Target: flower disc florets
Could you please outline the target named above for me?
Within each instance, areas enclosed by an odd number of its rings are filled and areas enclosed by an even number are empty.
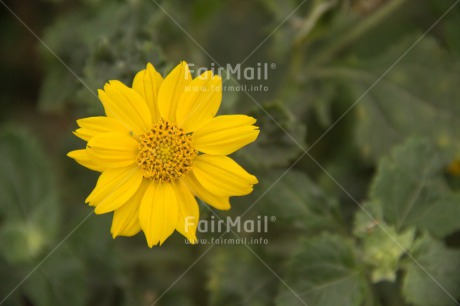
[[[144,178],[160,182],[169,182],[174,181],[182,177],[191,169],[193,161],[197,155],[198,151],[193,146],[191,136],[186,134],[184,130],[175,124],[162,119],[158,124],[154,125],[151,130],[139,136],[140,146],[137,162],[144,172]]]

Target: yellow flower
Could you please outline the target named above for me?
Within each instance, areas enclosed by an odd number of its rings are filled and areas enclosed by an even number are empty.
[[[71,151],[67,155],[89,169],[101,172],[95,188],[85,201],[95,207],[95,214],[114,212],[111,230],[112,236],[132,236],[143,230],[149,247],[162,243],[176,230],[192,243],[196,243],[196,230],[199,218],[199,210],[195,196],[217,209],[226,210],[230,209],[229,197],[250,194],[257,179],[246,171],[227,155],[254,141],[259,133],[254,118],[243,115],[229,115],[215,116],[220,106],[222,95],[222,79],[208,71],[193,80],[186,62],[180,62],[164,80],[151,64],[136,75],[131,88],[118,81],[110,81],[98,93],[107,116],[85,118],[76,121],[80,128],[74,134],[87,142],[86,149]]]
[[[454,176],[460,176],[460,159],[456,159],[458,160],[455,160],[449,165],[447,170],[448,172],[449,173]]]

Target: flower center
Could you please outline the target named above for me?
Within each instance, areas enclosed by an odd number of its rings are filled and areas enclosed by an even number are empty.
[[[153,126],[151,130],[139,136],[139,140],[140,144],[139,151],[137,158],[137,164],[141,167],[144,172],[144,178],[160,182],[170,182],[178,179],[185,175],[192,167],[192,163],[198,152],[193,146],[191,136],[186,134],[184,130],[175,124],[162,119],[160,122]]]

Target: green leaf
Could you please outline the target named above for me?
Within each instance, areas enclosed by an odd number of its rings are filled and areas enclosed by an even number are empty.
[[[274,291],[273,285],[278,283],[274,277],[266,267],[244,246],[231,246],[214,250],[208,272],[208,280],[207,287],[210,292],[209,305],[248,305],[261,306],[269,304]]]
[[[444,237],[456,231],[460,230],[460,196],[459,192],[454,194],[449,194],[441,198],[434,203],[429,211],[428,211],[416,221],[416,226],[420,229],[426,229],[436,237]]]
[[[72,103],[93,114],[98,114],[103,110],[97,99],[97,89],[102,87],[109,79],[117,79],[130,86],[136,72],[145,68],[147,62],[151,62],[159,71],[164,65],[163,56],[156,42],[157,38],[157,29],[160,28],[158,14],[164,14],[161,10],[151,12],[152,3],[138,1],[105,3],[102,9],[98,9],[96,4],[94,12],[90,9],[83,6],[80,10],[74,10],[62,17],[45,31],[44,41],[66,64],[70,69],[63,67],[47,49],[41,49],[46,71],[44,85],[41,89],[39,97],[39,109],[43,111],[54,112],[62,111],[68,104]],[[77,81],[76,75],[81,79]],[[61,77],[63,82],[58,82]]]
[[[57,305],[65,305],[74,306],[85,305],[87,291],[84,266],[78,257],[74,257],[74,252],[66,246],[63,246],[45,262],[43,266],[38,269],[24,284],[24,291],[26,296],[36,305],[40,306]]]
[[[47,238],[38,225],[19,221],[15,222],[11,222],[11,221],[2,226],[0,233],[0,241],[2,246],[0,249],[2,251],[3,255],[8,262],[14,264],[30,262],[37,257],[42,251]]]
[[[60,112],[64,110],[65,102],[72,99],[72,96],[80,86],[76,78],[66,69],[62,66],[54,65],[52,67],[46,76],[40,89],[39,98],[39,110],[45,112]]]
[[[252,197],[257,199],[266,193],[261,199],[263,203],[257,206],[259,209],[259,213],[268,214],[276,217],[277,223],[292,226],[293,225],[304,229],[315,230],[329,228],[337,228],[337,222],[333,219],[332,211],[336,203],[333,198],[324,194],[320,188],[304,173],[296,170],[291,170],[287,173],[278,170],[274,170],[267,173]]]
[[[431,211],[438,211],[444,209],[447,203],[442,199],[449,194],[449,190],[441,175],[443,167],[443,159],[431,144],[426,141],[412,139],[403,145],[395,149],[392,155],[383,159],[379,165],[377,174],[371,186],[370,195],[371,202],[381,206],[384,220],[389,224],[395,226],[398,231],[408,226],[419,225],[423,228],[433,229],[438,222],[439,216],[431,215]],[[446,233],[458,227],[458,222],[453,219],[453,223],[445,224],[442,230],[434,230],[438,233]]]
[[[415,231],[410,229],[403,233],[399,233],[393,228],[384,223],[378,213],[372,212],[373,207],[375,211],[376,206],[367,205],[363,206],[366,211],[361,210],[356,214],[355,221],[354,234],[362,239],[362,252],[363,260],[372,267],[371,278],[374,283],[386,280],[392,282],[396,280],[396,274],[399,268],[399,261],[401,257],[411,246],[413,242]]]
[[[457,132],[460,128],[460,106],[457,102],[460,98],[456,77],[460,72],[460,61],[440,48],[436,41],[429,37],[422,40],[403,58],[393,68],[389,69],[403,53],[409,50],[418,36],[406,40],[390,48],[386,53],[367,62],[358,62],[352,65],[351,69],[338,69],[335,74],[339,74],[350,81],[350,86],[354,93],[355,100],[361,98],[357,106],[358,122],[355,134],[364,154],[375,160],[389,152],[393,146],[401,143],[411,136],[423,136],[428,138],[434,143],[444,148],[456,151],[460,150]],[[361,97],[378,79],[379,82],[365,96]],[[386,76],[380,80],[379,79],[388,69]]]
[[[348,240],[342,237],[334,235],[324,234],[313,239],[305,240],[300,243],[298,251],[291,260],[286,277],[286,283],[296,294],[303,302],[300,301],[290,290],[283,286],[277,299],[277,305],[311,305],[332,306],[339,305],[344,306],[361,305],[367,294],[368,286],[364,277],[364,272],[361,267],[357,264],[354,249],[354,245]]]
[[[354,217],[354,223],[353,232],[356,237],[362,238],[366,237],[370,233],[372,233],[374,229],[378,227],[383,220],[383,214],[381,206],[376,203],[366,202],[361,205],[362,209],[358,210]]]
[[[379,282],[384,280],[391,281],[395,281],[397,272],[399,268],[399,260],[400,258],[412,244],[415,232],[414,230],[409,230],[399,235],[394,228],[388,227],[382,224],[381,226],[374,230],[372,234],[367,237],[364,241],[364,255],[363,260],[373,266],[371,277],[373,282]]]
[[[198,24],[205,21],[208,18],[212,17],[213,14],[216,14],[219,9],[223,6],[223,2],[221,1],[207,0],[197,0],[192,3],[192,9],[191,7],[192,13],[192,17],[194,21]]]
[[[403,281],[403,292],[404,296],[408,302],[418,306],[437,306],[458,305],[458,303],[454,300],[460,298],[460,273],[458,273],[460,266],[460,251],[448,250],[442,243],[431,238],[426,235],[417,240],[411,252],[416,262],[408,259],[405,265],[406,271]]]
[[[53,170],[43,151],[34,136],[22,129],[15,127],[10,127],[0,130],[0,217],[5,220],[0,228],[0,252],[11,262],[18,262],[29,261],[37,257],[40,253],[54,238],[58,229],[59,215],[60,209],[57,200],[58,196],[55,189]]]
[[[259,109],[251,115],[257,119],[257,124],[260,128],[260,133],[258,139],[247,147],[235,153],[236,156],[248,163],[258,167],[264,167],[283,166],[303,152],[300,146],[305,147],[306,131],[306,126],[297,120],[293,113],[291,113],[287,107],[280,102],[267,104],[263,106],[265,110],[273,119],[270,118],[266,113]]]

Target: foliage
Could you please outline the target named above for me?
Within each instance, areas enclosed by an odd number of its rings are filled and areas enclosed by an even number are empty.
[[[460,72],[459,4],[437,21],[456,1],[376,0],[311,0],[209,1],[86,0],[71,2],[51,0],[10,6],[43,40],[42,44],[23,30],[7,10],[2,22],[2,91],[0,139],[0,305],[153,305],[194,305],[429,306],[460,305],[460,286],[460,97],[457,83]],[[232,199],[231,211],[210,210],[200,206],[201,218],[208,221],[240,217],[249,221],[264,217],[268,231],[197,232],[201,243],[195,246],[187,245],[177,234],[160,248],[147,249],[141,235],[113,240],[110,236],[110,215],[92,218],[91,209],[82,203],[96,182],[96,175],[74,164],[64,154],[80,146],[70,132],[76,128],[74,118],[102,113],[95,91],[111,79],[120,79],[128,85],[134,73],[151,61],[162,74],[184,59],[198,67],[218,68],[243,62],[242,68],[269,62],[268,79],[225,79],[221,113],[246,113],[255,117],[262,133],[257,141],[232,156],[259,178],[253,194]],[[262,85],[268,90],[248,90]]]

